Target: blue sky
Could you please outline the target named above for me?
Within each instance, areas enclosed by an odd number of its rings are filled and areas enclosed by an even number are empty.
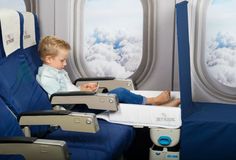
[[[25,10],[25,5],[24,0],[0,0],[0,8],[5,8],[14,9],[20,11],[25,11],[26,9]]]
[[[95,27],[102,28],[109,32],[113,32],[120,29],[125,30],[133,34],[140,34],[140,29],[142,32],[143,24],[143,12],[142,5],[140,1],[141,0],[113,0],[115,1],[107,0],[87,0],[85,6],[85,14],[84,18],[85,32],[87,33],[91,33],[94,29]]]
[[[212,4],[214,5],[219,4],[227,3],[233,0],[212,0]]]
[[[209,36],[210,37],[217,34],[217,32],[221,32],[228,33],[234,37],[236,37],[236,29],[235,31],[236,23],[236,11],[235,9],[236,5],[236,1],[234,0],[213,0],[211,4],[208,9],[207,16],[207,33]]]

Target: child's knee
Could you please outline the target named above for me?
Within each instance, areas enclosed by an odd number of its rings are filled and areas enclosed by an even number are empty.
[[[115,89],[114,89],[109,92],[115,94],[116,94],[119,100],[122,101],[125,97],[129,91],[127,89],[120,87]]]
[[[130,91],[127,90],[127,89],[120,87],[117,88],[113,90],[118,94],[124,94]]]

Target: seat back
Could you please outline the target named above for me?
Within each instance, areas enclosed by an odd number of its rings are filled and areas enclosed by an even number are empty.
[[[47,110],[51,109],[51,105],[47,94],[41,87],[37,82],[34,74],[23,52],[23,23],[23,18],[22,14],[16,14],[19,16],[20,20],[21,39],[20,48],[14,51],[6,57],[1,59],[0,60],[0,96],[14,113],[18,117],[23,112],[39,110]],[[39,133],[41,134],[36,136],[42,135],[47,131],[47,127],[33,127],[33,133]],[[6,55],[4,49],[1,49],[2,55]],[[2,38],[3,32],[0,36]]]
[[[35,75],[36,75],[38,71],[38,67],[42,65],[42,62],[39,55],[38,50],[38,46],[40,39],[40,33],[38,21],[37,16],[32,13],[28,12],[22,12],[21,14],[23,15],[24,21],[23,29],[24,34],[23,41],[23,51],[30,66],[30,67]],[[31,37],[35,37],[35,43],[33,43],[30,45],[24,45],[27,43],[27,39]],[[32,32],[33,31],[35,32]]]
[[[1,119],[0,128],[0,137],[18,136],[24,136],[24,135],[18,123],[17,119],[8,107],[3,101],[4,100],[0,99],[0,115]]]
[[[6,56],[4,50],[3,43],[2,36],[0,38],[0,59],[2,59]],[[1,34],[2,35],[2,31],[0,27],[0,36]]]
[[[20,113],[29,111],[42,110],[47,110],[51,109],[51,105],[48,96],[45,92],[37,82],[36,79],[27,62],[24,55],[17,52],[9,56],[0,63],[0,84],[1,86],[0,91],[0,95],[9,106],[12,111],[13,111],[18,117]]]
[[[31,66],[28,62],[23,51],[23,26],[24,22],[23,15],[19,13],[20,22],[21,40],[20,42],[21,48],[13,52],[7,57],[0,60],[0,79],[1,88],[0,90],[1,96],[9,105],[12,111],[18,116],[21,112],[29,111],[47,109],[51,109],[51,105],[49,101],[48,96],[46,93],[37,82],[34,74],[32,71]]]
[[[20,18],[18,15],[17,11],[8,9],[0,9],[0,34],[2,35],[0,39],[0,48],[1,46],[0,53],[0,58],[6,57],[7,56],[13,52],[20,49],[20,35],[21,33],[20,29],[20,25],[24,23],[20,22]]]
[[[188,17],[187,8],[186,8],[188,1],[184,1],[177,5],[176,6],[177,31],[178,45],[178,51],[179,69],[179,73],[180,89],[181,99],[182,119],[184,119],[189,116],[194,112],[195,112],[196,108],[193,107],[192,97],[191,80],[191,75],[190,54],[189,40],[188,23]]]
[[[0,100],[0,115],[1,119],[0,128],[0,137],[2,138],[6,137],[10,137],[15,136],[13,137],[20,136],[24,136],[24,135],[19,125],[15,116],[14,115],[2,100],[1,98]],[[22,160],[24,159],[23,156],[17,155],[10,155],[8,156],[4,155],[0,155],[0,159],[9,160]]]

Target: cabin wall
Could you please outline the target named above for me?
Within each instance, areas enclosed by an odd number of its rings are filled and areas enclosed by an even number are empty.
[[[155,33],[157,38],[154,45],[154,53],[158,55],[155,57],[157,57],[155,65],[151,75],[147,78],[145,82],[140,85],[138,89],[147,90],[167,90],[165,89],[174,90],[178,90],[179,86],[178,81],[178,70],[176,62],[177,62],[175,54],[175,46],[174,42],[175,38],[175,0],[156,0],[155,22],[152,23],[157,23],[157,28],[156,26]],[[56,35],[70,42],[70,6],[73,0],[67,1],[69,0],[38,0],[38,13],[40,23],[41,31],[41,36],[50,35]],[[74,79],[78,76],[72,74],[72,72],[70,72],[70,68],[68,68],[69,74],[72,79]]]

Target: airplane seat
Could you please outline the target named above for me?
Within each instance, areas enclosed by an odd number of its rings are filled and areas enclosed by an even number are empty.
[[[0,40],[0,57],[1,59],[5,57],[3,44],[2,39],[1,37]],[[0,35],[2,35],[1,30],[0,28]]]
[[[25,23],[23,28],[24,30],[24,43],[28,41],[26,40],[30,41],[29,45],[25,45],[23,44],[24,53],[29,64],[35,75],[36,75],[38,71],[38,67],[42,65],[42,62],[39,55],[38,50],[38,46],[40,39],[40,31],[38,21],[38,19],[36,15],[28,12],[23,12],[25,13],[19,13],[21,17],[23,17]],[[29,37],[34,37],[31,39],[26,39]]]
[[[20,113],[38,110],[51,110],[51,105],[47,95],[43,90],[37,83],[33,82],[34,78],[30,75],[31,71],[24,61],[25,57],[21,54],[18,52],[19,50],[15,53],[17,54],[13,54],[9,55],[6,59],[3,59],[0,68],[1,74],[2,72],[5,79],[6,80],[2,79],[0,91],[1,93],[0,97],[10,106],[10,108],[15,115],[19,115]],[[48,130],[48,127],[44,126],[39,126],[41,127],[31,127],[32,135],[38,137],[39,137],[43,136],[46,131]],[[15,73],[11,73],[9,67],[12,68],[17,68]],[[25,80],[21,77],[26,76]],[[17,59],[20,61],[15,61],[15,59]],[[15,97],[20,97],[17,99],[13,97]]]
[[[96,134],[88,133],[68,132],[58,129],[51,132],[47,132],[47,127],[43,128],[36,127],[32,132],[32,136],[43,138],[52,139],[64,140],[68,143],[68,147],[77,147],[80,153],[80,149],[85,150],[84,158],[88,159],[86,155],[92,156],[88,153],[98,152],[96,157],[90,159],[114,159],[119,157],[126,150],[127,150],[132,141],[134,136],[134,132],[132,127],[116,124],[109,123],[100,119],[99,123],[100,129]],[[18,54],[13,54],[6,58],[8,59],[4,64],[0,64],[0,85],[2,86],[0,90],[0,95],[9,106],[14,113],[19,117],[22,112],[29,111],[41,110],[46,108],[48,111],[50,104],[47,95],[37,83],[33,74],[30,70],[27,70],[27,64],[24,60],[18,63],[15,60],[12,66],[8,64],[9,60],[19,59],[23,60],[25,58]],[[40,97],[45,97],[45,99],[40,100]],[[18,68],[14,71],[13,71],[15,67]],[[48,103],[47,106],[43,104]],[[21,65],[17,67],[16,65]],[[47,96],[42,96],[45,94]]]
[[[2,43],[0,45],[1,48],[0,49],[1,52],[0,55],[4,55],[0,60],[1,65],[2,64],[6,62],[7,62],[6,64],[2,66],[1,71],[1,72],[6,71],[7,73],[5,73],[7,77],[7,79],[11,79],[13,83],[8,85],[12,87],[8,90],[4,90],[3,86],[2,88],[1,86],[2,93],[6,96],[10,97],[10,92],[19,87],[24,87],[19,85],[21,82],[19,79],[20,75],[11,75],[10,73],[7,65],[9,65],[13,67],[11,68],[16,68],[20,71],[21,70],[23,75],[25,73],[31,73],[30,68],[25,65],[24,60],[25,58],[23,54],[19,54],[21,53],[20,45],[21,47],[23,45],[23,41],[20,40],[23,35],[23,22],[24,20],[22,16],[17,16],[19,15],[17,12],[15,16],[15,14],[13,10],[1,10],[0,15],[6,16],[11,16],[13,22],[14,20],[16,24],[16,26],[19,24],[19,28],[18,29],[14,26],[15,27],[13,31],[7,31],[9,30],[7,28],[11,28],[11,23],[5,22],[3,20],[1,16],[1,33],[0,37]],[[20,88],[26,91],[27,89],[25,88],[28,88],[28,90],[32,90],[33,88],[38,87],[38,89],[34,90],[35,94],[37,94],[37,96],[32,96],[29,101],[25,100],[29,97],[25,96],[19,99],[20,102],[15,102],[14,99],[9,99],[9,100],[10,101],[6,103],[15,105],[15,103],[20,103],[24,106],[27,108],[11,108],[12,112],[16,113],[15,114],[27,111],[39,110],[40,109],[46,110],[51,109],[50,101],[46,99],[48,95],[41,91],[40,86],[34,85],[29,88],[29,85],[24,88]],[[46,126],[42,126],[40,127],[31,127],[32,131],[32,133],[36,132],[39,138],[42,135],[39,133],[43,133],[47,130],[48,130]],[[10,42],[7,46],[7,39],[3,42],[3,37],[7,35],[11,35],[14,34],[14,39],[15,43],[20,43],[19,46],[13,43],[11,47],[11,43]],[[29,109],[31,108],[25,106],[29,106],[24,102],[29,102],[37,104],[40,102],[39,106],[35,105],[34,108]],[[20,92],[16,92],[12,93],[14,96],[20,96],[23,94]],[[3,100],[4,100],[8,101],[8,100],[3,97],[1,96]],[[2,28],[4,27],[3,23],[6,25],[6,28]],[[15,59],[19,59],[19,61],[15,61]],[[6,33],[3,34],[3,29]],[[10,12],[9,15],[4,13],[7,13]],[[18,37],[17,32],[19,32],[19,36]],[[15,53],[17,54],[11,54],[11,52]],[[9,46],[10,50],[7,48]],[[7,63],[9,62],[13,62],[11,63]],[[25,93],[27,92],[22,92]]]
[[[9,107],[19,119],[21,113],[27,111],[33,111],[40,110],[44,109],[51,110],[51,105],[45,92],[37,82],[35,78],[35,73],[31,70],[31,66],[26,59],[23,49],[18,49],[0,61],[0,85],[2,86],[0,90],[0,95]],[[41,134],[44,134],[44,137],[60,139],[63,139],[69,142],[67,147],[71,148],[75,147],[76,152],[71,154],[72,156],[78,152],[78,156],[82,156],[81,159],[115,159],[119,157],[128,147],[132,141],[134,136],[134,132],[132,127],[124,126],[125,125],[112,124],[101,120],[99,123],[101,130],[94,134],[73,132],[69,133],[58,129],[53,132],[49,133],[44,130],[40,131]],[[73,119],[77,126],[81,123],[79,119]],[[34,129],[32,135],[37,135],[40,132]],[[86,121],[88,126],[92,121]],[[23,37],[23,32],[21,32],[21,37]],[[22,26],[22,18],[21,20],[21,28]]]
[[[31,160],[42,159],[49,160],[53,158],[60,160],[68,160],[69,156],[66,145],[63,141],[49,140],[45,140],[34,138],[29,137],[25,137],[24,133],[23,133],[19,124],[17,121],[17,119],[8,107],[3,101],[4,100],[0,99],[0,115],[2,123],[0,123],[0,159],[9,160]],[[42,147],[48,147],[44,149],[45,153],[40,153],[40,150],[42,150]],[[51,153],[46,153],[49,152]],[[56,154],[58,155],[53,155]]]
[[[24,136],[24,135],[19,125],[17,125],[17,119],[12,116],[11,115],[10,111],[5,107],[4,106],[5,104],[0,99],[0,115],[2,123],[1,121],[0,126],[0,138],[7,137],[13,137],[20,136],[20,137]],[[1,151],[0,154],[0,159],[9,160],[23,160],[24,158],[22,156],[18,155],[1,155]],[[4,120],[4,124],[3,122]]]
[[[45,138],[49,139],[64,140],[67,142],[68,146],[75,146],[79,148],[91,148],[95,150],[103,151],[106,155],[110,155],[108,156],[110,157],[105,159],[118,159],[123,153],[128,151],[128,149],[131,144],[133,140],[134,134],[133,130],[130,126],[126,126],[117,124],[108,123],[104,120],[100,120],[99,122],[100,128],[99,132],[95,133],[96,134],[88,133],[80,133],[78,137],[78,133],[74,132],[62,131],[60,129],[52,133],[48,134]],[[89,156],[84,156],[87,157]]]
[[[234,104],[213,103],[207,102],[195,102],[192,100],[191,77],[191,69],[189,37],[188,20],[188,1],[184,1],[176,4],[177,26],[178,48],[179,64],[180,86],[182,114],[182,118],[183,122],[181,130],[180,156],[182,160],[213,160],[232,159],[236,159],[236,150],[235,146],[236,142],[235,136],[236,128],[236,105]]]

